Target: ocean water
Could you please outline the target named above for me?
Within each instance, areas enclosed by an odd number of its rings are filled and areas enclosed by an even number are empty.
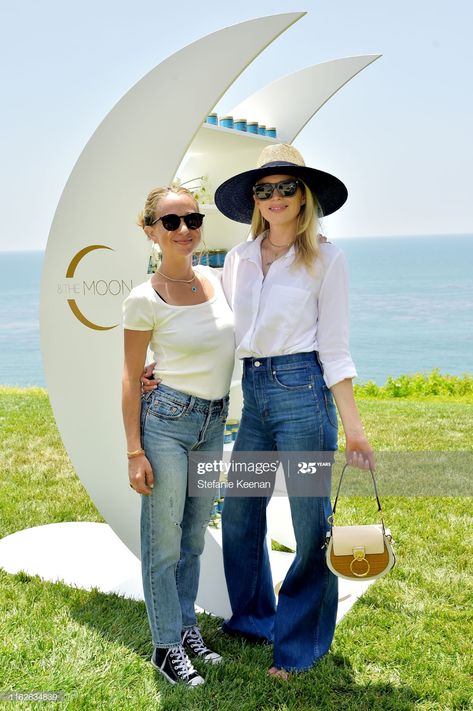
[[[40,283],[44,252],[0,252],[0,384],[25,386],[32,385],[46,387],[40,351],[39,322]]]
[[[403,373],[429,372],[434,368],[439,368],[441,372],[456,375],[473,372],[473,235],[464,236],[342,239],[336,241],[347,257],[350,279],[350,294],[351,352],[356,365],[360,381],[371,379],[381,385],[390,374],[395,377]]]
[[[389,377],[407,373],[428,372],[437,367],[441,372],[459,375],[473,372],[473,235],[468,236],[373,238],[339,239],[335,241],[347,257],[350,280],[351,350],[358,372],[358,382],[373,380],[380,385]],[[0,384],[45,386],[39,343],[39,294],[43,252],[2,252],[0,256]]]

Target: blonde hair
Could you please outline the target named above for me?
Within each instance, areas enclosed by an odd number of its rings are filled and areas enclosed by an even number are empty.
[[[165,197],[170,193],[189,195],[195,203],[197,213],[200,210],[198,202],[192,192],[176,183],[174,183],[169,186],[161,187],[156,188],[150,191],[147,197],[143,211],[139,213],[137,220],[137,224],[142,228],[151,224],[154,220],[157,206],[160,200]]]
[[[303,265],[309,270],[313,269],[315,260],[317,259],[320,253],[318,238],[318,216],[320,213],[320,207],[316,197],[305,183],[299,179],[303,187],[303,192],[305,195],[305,204],[302,205],[298,216],[298,220],[294,245],[296,254],[294,261],[294,265]],[[262,215],[255,203],[252,217],[251,228],[252,239],[255,239],[263,232],[270,229],[269,222]]]

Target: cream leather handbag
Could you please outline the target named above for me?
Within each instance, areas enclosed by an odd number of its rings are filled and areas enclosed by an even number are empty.
[[[391,532],[385,528],[382,515],[382,511],[373,470],[370,469],[379,513],[381,517],[381,523],[377,524],[354,526],[334,526],[334,518],[343,477],[348,464],[344,465],[338,486],[332,514],[329,519],[330,529],[327,533],[325,545],[326,549],[326,561],[330,570],[339,577],[350,580],[372,580],[383,576],[395,565],[395,557],[393,549]]]

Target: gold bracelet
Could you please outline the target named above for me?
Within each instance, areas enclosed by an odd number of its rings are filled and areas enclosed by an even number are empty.
[[[144,456],[144,450],[141,448],[138,449],[130,452],[128,451],[127,450],[127,455],[128,459],[131,459],[142,455],[143,454]]]

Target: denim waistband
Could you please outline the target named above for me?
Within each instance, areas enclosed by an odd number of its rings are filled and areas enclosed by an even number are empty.
[[[294,365],[299,362],[316,363],[322,370],[322,366],[317,351],[310,351],[284,355],[265,357],[247,357],[242,359],[245,368],[257,368],[270,369],[279,365]]]
[[[223,410],[229,402],[229,395],[224,396],[224,398],[214,400],[210,400],[202,398],[183,392],[160,383],[156,389],[143,397],[148,400],[150,396],[155,396],[164,395],[168,399],[178,404],[186,405],[188,410],[200,410],[205,411],[209,410],[216,411]]]

